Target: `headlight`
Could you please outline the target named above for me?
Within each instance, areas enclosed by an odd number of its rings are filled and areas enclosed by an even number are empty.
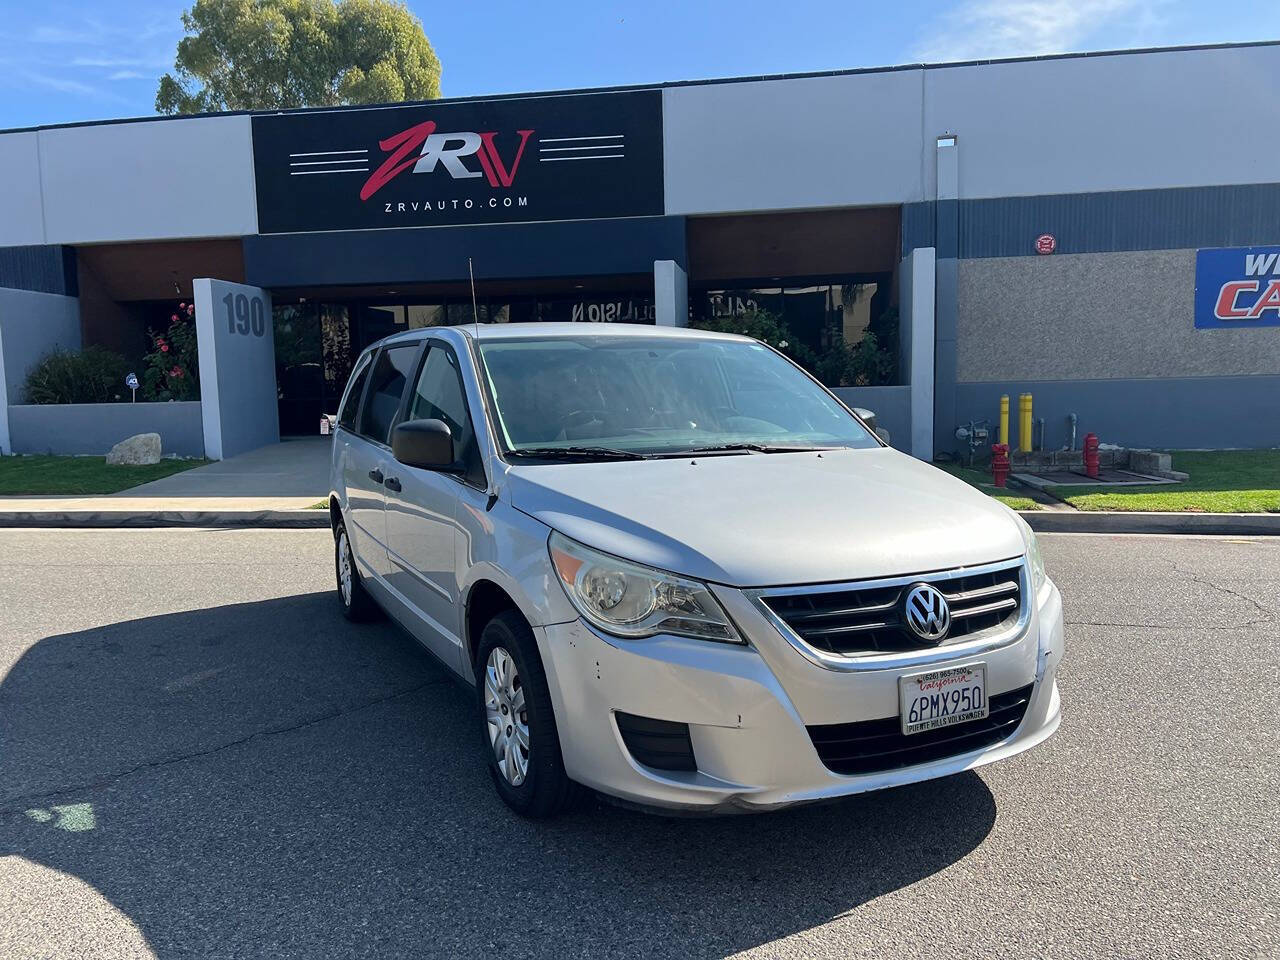
[[[1023,518],[1015,513],[1014,515],[1022,531],[1030,568],[1033,590],[1033,594],[1037,596],[1047,580],[1047,575],[1036,535]]]
[[[643,638],[663,633],[733,643],[743,642],[715,599],[703,583],[630,562],[588,548],[554,532],[548,541],[552,562],[570,600],[584,618],[604,632],[627,638]]]

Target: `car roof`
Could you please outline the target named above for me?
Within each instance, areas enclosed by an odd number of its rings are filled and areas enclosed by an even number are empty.
[[[528,323],[482,323],[420,328],[388,336],[378,343],[387,343],[413,341],[431,336],[463,337],[480,341],[495,340],[511,341],[556,338],[617,338],[636,337],[674,339],[751,341],[747,336],[699,329],[639,324],[573,322],[532,322]]]

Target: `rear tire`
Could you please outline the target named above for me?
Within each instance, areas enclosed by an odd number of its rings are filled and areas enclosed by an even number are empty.
[[[570,808],[578,799],[582,789],[565,774],[554,712],[544,671],[533,632],[525,620],[516,611],[506,611],[495,616],[482,631],[475,662],[478,720],[486,764],[499,796],[516,814],[533,819],[550,818]]]
[[[338,597],[345,617],[352,622],[365,622],[375,619],[379,612],[376,604],[363,585],[344,522],[339,521],[334,531],[335,545],[335,569]]]

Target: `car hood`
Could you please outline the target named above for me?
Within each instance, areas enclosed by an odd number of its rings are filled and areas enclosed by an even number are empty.
[[[713,456],[636,461],[517,465],[506,473],[511,504],[572,539],[614,555],[707,581],[742,587],[829,582],[909,574],[985,563],[1017,556],[1025,551],[1021,532],[1009,509],[947,473],[889,448],[811,453]]]

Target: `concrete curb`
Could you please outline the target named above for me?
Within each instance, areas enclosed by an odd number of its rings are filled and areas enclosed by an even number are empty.
[[[1161,512],[1089,512],[1073,511],[1025,511],[1020,514],[1036,532],[1066,533],[1280,536],[1280,514],[1225,514]]]
[[[230,527],[285,529],[292,528],[329,528],[330,518],[327,510],[281,510],[210,511],[206,510],[112,511],[93,510],[35,511],[0,510],[0,527],[103,529],[117,528]]]
[[[283,529],[327,528],[330,522],[328,511],[305,509],[269,509],[231,511],[197,510],[120,511],[114,510],[0,510],[0,527],[95,529],[192,527]],[[1053,533],[1158,534],[1280,536],[1280,514],[1220,514],[1129,512],[1087,512],[1071,510],[1039,510],[1020,513],[1034,531]]]

